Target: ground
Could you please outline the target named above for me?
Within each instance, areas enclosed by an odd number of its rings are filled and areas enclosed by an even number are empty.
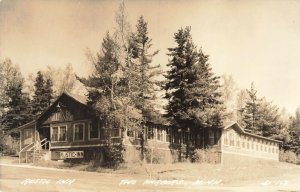
[[[194,164],[188,163],[167,164],[159,165],[139,165],[131,166],[115,171],[104,169],[93,169],[94,172],[82,171],[77,171],[89,169],[89,165],[79,165],[67,166],[57,162],[53,164],[39,164],[48,167],[40,167],[33,165],[16,164],[17,158],[7,158],[2,157],[0,163],[0,191],[50,191],[76,191],[80,192],[87,191],[183,191],[300,191],[300,166],[284,163],[261,161],[255,164],[238,165],[237,163],[229,165]],[[64,169],[49,168],[57,166]]]

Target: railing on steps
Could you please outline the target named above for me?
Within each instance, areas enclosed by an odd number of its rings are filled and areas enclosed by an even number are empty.
[[[35,159],[35,153],[38,151],[39,154],[41,150],[44,145],[46,150],[48,144],[48,150],[50,150],[50,144],[51,144],[49,140],[47,140],[47,138],[44,139],[42,141],[38,142],[38,140],[35,144],[34,142],[26,146],[22,149],[20,150],[19,155],[19,164],[21,163],[21,159],[22,153],[26,152],[25,153],[25,163],[28,163],[28,152],[33,153],[32,158],[33,163]]]
[[[50,142],[51,141],[47,140],[47,138],[43,139],[40,143],[41,143],[41,148],[40,149],[44,148],[43,147],[44,145],[46,150],[47,148],[47,144],[48,146],[48,150],[50,150]]]

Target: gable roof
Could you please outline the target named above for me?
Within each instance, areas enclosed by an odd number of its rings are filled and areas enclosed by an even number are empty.
[[[76,102],[81,104],[85,106],[87,106],[87,98],[83,96],[79,95],[72,94],[66,91],[64,91],[49,107],[45,110],[34,120],[30,122],[20,126],[15,129],[22,129],[27,127],[36,123],[52,108],[57,105],[60,99],[64,96],[66,96]]]
[[[63,96],[67,96],[67,97],[72,99],[72,100],[85,106],[87,106],[87,99],[86,97],[73,94],[70,93],[66,91],[64,91],[48,108],[39,115],[36,120],[38,121],[39,120],[44,117],[44,116],[49,110],[57,105],[59,101]]]
[[[236,131],[244,135],[247,135],[253,137],[262,139],[274,142],[281,143],[283,142],[278,140],[272,139],[265,137],[250,133],[244,131],[244,130],[241,125],[240,126],[237,122],[233,122],[223,128],[225,130],[227,130],[231,128],[235,129]]]
[[[64,94],[68,96],[78,102],[84,105],[87,105],[87,100],[88,100],[86,96],[83,96],[70,93],[66,91],[65,91],[60,95]]]

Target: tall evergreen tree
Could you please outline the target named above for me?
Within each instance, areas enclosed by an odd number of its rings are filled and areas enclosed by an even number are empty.
[[[156,98],[156,91],[159,86],[159,82],[155,77],[161,74],[160,65],[153,65],[152,62],[154,56],[158,54],[158,50],[151,53],[150,50],[152,46],[152,39],[148,35],[148,24],[141,15],[136,26],[137,30],[133,37],[133,45],[131,46],[132,56],[133,62],[135,63],[138,81],[136,83],[136,88],[135,92],[136,96],[136,105],[138,109],[142,110],[144,116],[147,111],[152,111],[153,102],[151,106],[151,102]]]
[[[221,113],[222,109],[220,99],[221,95],[219,91],[220,86],[218,81],[219,77],[214,75],[208,61],[208,56],[203,53],[201,49],[197,51],[196,47],[192,41],[192,38],[190,33],[191,29],[189,26],[184,29],[180,29],[174,36],[175,41],[178,45],[174,48],[170,48],[168,49],[170,53],[168,54],[171,58],[168,64],[170,69],[165,77],[167,78],[167,82],[165,86],[166,92],[167,90],[166,97],[168,99],[167,112],[167,117],[169,117],[174,127],[178,129],[182,128],[184,132],[190,128],[192,132],[200,131],[199,129],[215,127],[220,127],[222,124]]]
[[[278,112],[278,107],[270,102],[269,102],[264,98],[262,99],[257,97],[257,91],[255,88],[254,83],[251,84],[251,89],[247,91],[248,97],[244,107],[241,111],[242,111],[242,119],[244,123],[245,127],[246,130],[251,132],[252,133],[260,135],[267,137],[273,137],[273,138],[277,137],[279,133],[282,126],[282,122],[280,120],[280,116]]]
[[[128,67],[131,81],[130,85],[131,93],[130,95],[135,102],[135,107],[142,112],[142,124],[146,125],[146,121],[151,121],[154,116],[158,116],[155,107],[156,94],[160,87],[160,83],[156,78],[161,74],[160,65],[153,65],[152,61],[154,56],[157,55],[158,51],[151,52],[152,43],[152,39],[148,35],[148,24],[141,15],[137,22],[136,28],[136,32],[132,34],[131,39],[129,39],[129,49],[131,53],[131,66]],[[137,130],[141,140],[141,152],[142,160],[144,157],[144,130],[142,125],[141,129]]]
[[[261,99],[257,98],[257,90],[255,90],[255,87],[253,81],[251,84],[251,89],[249,90],[247,90],[248,96],[245,107],[242,109],[243,113],[243,120],[245,124],[245,129],[253,133],[257,133],[261,134],[261,131],[259,130],[259,126],[262,120],[262,115],[260,112]]]
[[[34,116],[38,116],[50,106],[52,97],[53,97],[52,86],[52,82],[50,79],[45,81],[44,77],[41,71],[38,71],[37,74],[34,85],[35,86],[35,90],[32,102],[32,113]]]
[[[94,108],[97,113],[96,115],[101,119],[107,122],[107,126],[112,127],[110,128],[117,127],[123,128],[126,127],[134,127],[135,125],[134,120],[140,118],[139,113],[132,104],[133,103],[128,96],[129,89],[128,86],[128,77],[125,75],[123,66],[121,64],[120,59],[116,51],[116,43],[112,37],[107,33],[106,37],[103,39],[101,52],[97,53],[97,58],[92,59],[95,71],[89,78],[79,78],[80,81],[89,88],[88,92],[89,101],[89,105]]]
[[[53,99],[53,91],[52,86],[53,88],[53,83],[51,79],[47,79],[45,83],[45,88],[44,86],[45,92],[44,96],[45,96],[46,100],[48,103],[47,102],[47,106],[48,108],[51,104]]]
[[[2,129],[13,136],[18,136],[18,132],[14,129],[26,123],[31,120],[30,117],[29,110],[28,112],[29,98],[22,92],[23,86],[23,79],[21,79],[17,81],[12,81],[8,82],[5,88],[5,93],[8,99],[8,101],[5,106],[6,110],[6,111],[2,117],[1,125]],[[21,78],[16,76],[15,78]]]

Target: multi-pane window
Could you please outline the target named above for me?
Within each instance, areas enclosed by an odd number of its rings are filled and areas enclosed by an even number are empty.
[[[232,132],[230,135],[230,145],[233,146],[234,146],[234,134]]]
[[[162,128],[157,128],[157,140],[159,141],[163,141],[163,132]]]
[[[98,139],[100,138],[100,134],[99,129],[97,125],[98,124],[93,123],[89,123],[89,139]]]
[[[80,123],[76,124],[74,124],[74,141],[83,141],[84,139],[84,124],[82,123],[78,124]]]
[[[150,126],[148,126],[147,129],[147,139],[150,139],[148,140],[153,139],[154,135],[154,129]]]
[[[59,137],[59,141],[66,141],[67,137],[66,136],[66,126],[60,126],[60,132]]]
[[[209,133],[209,143],[210,145],[214,145],[214,132],[210,130]]]
[[[52,115],[52,121],[58,121],[62,119],[62,115],[60,111],[56,112]]]
[[[51,140],[54,141],[58,141],[58,127],[52,127],[52,136]]]
[[[224,144],[227,145],[228,145],[228,139],[227,135],[224,135]]]
[[[166,142],[170,142],[170,131],[172,131],[168,128],[166,128]]]
[[[51,127],[52,131],[51,136],[51,140],[55,142],[62,141],[67,141],[67,126],[65,125],[61,125],[59,126],[55,126]]]

